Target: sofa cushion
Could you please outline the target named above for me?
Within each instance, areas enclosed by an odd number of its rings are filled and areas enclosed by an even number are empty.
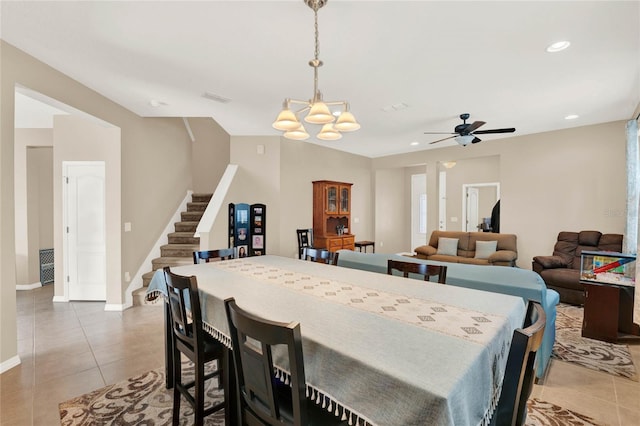
[[[623,234],[603,234],[600,239],[598,245],[598,251],[611,251],[616,252],[620,250],[622,246],[623,240]]]
[[[580,231],[578,237],[578,244],[582,246],[588,246],[597,247],[599,243],[600,238],[602,234],[598,231]]]
[[[497,241],[476,241],[476,247],[475,254],[474,258],[479,259],[488,259],[492,254],[496,252],[497,245]]]
[[[535,256],[533,261],[540,264],[543,268],[548,269],[567,267],[567,264],[563,258],[559,256]]]
[[[555,269],[550,269],[541,271],[541,276],[548,287],[561,287],[579,291],[583,291],[584,287],[579,281],[579,277],[580,273],[579,270],[563,268],[559,268]]]
[[[442,255],[456,256],[457,254],[459,238],[452,238],[440,237],[438,241],[437,254]]]

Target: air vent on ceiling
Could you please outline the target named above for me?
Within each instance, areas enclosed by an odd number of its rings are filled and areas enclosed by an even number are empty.
[[[227,103],[231,102],[231,99],[220,96],[212,93],[206,92],[202,95],[205,98],[218,102],[223,103]]]

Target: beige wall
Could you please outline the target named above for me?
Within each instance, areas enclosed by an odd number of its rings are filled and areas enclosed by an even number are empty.
[[[226,167],[230,161],[230,136],[211,118],[188,118],[187,120],[194,136],[195,140],[191,144],[193,173],[192,180],[192,190],[196,193],[213,193]]]
[[[52,153],[53,137],[51,128],[46,129],[15,129],[14,164],[15,217],[16,283],[22,285],[31,285],[39,282],[39,248],[53,248],[52,213]],[[44,149],[48,154],[40,152],[34,153],[34,150]],[[42,159],[42,155],[49,155],[49,161]],[[48,208],[49,222],[45,222]],[[40,185],[36,184],[35,179],[41,181]],[[48,182],[44,178],[49,174]],[[40,195],[46,198],[40,201]],[[38,232],[43,232],[42,237]]]
[[[625,121],[596,125],[545,133],[500,139],[462,148],[458,146],[373,159],[374,170],[406,167],[424,161],[428,171],[428,179],[435,179],[429,171],[436,169],[439,161],[455,160],[459,162],[486,157],[499,156],[499,180],[501,184],[501,233],[515,233],[518,237],[518,266],[529,269],[533,255],[551,254],[558,232],[592,229],[610,233],[624,233],[626,199],[625,150]],[[437,228],[437,193],[428,186],[428,233]],[[470,183],[478,182],[479,177],[468,172],[464,177]]]
[[[375,171],[375,238],[370,238],[376,242],[376,253],[395,253],[409,250],[410,237],[407,233],[407,229],[410,229],[410,211],[407,207],[407,202],[410,198],[410,182],[407,186],[404,167],[393,169],[380,169]]]
[[[29,274],[28,283],[36,283],[40,281],[39,262],[39,249],[50,249],[54,247],[53,234],[53,147],[32,147],[27,149],[27,178],[28,222],[29,266]]]
[[[121,305],[124,299],[121,282],[121,164],[120,129],[116,127],[106,127],[72,115],[62,115],[54,117],[53,144],[53,208],[55,271],[54,291],[56,300],[69,300],[65,277],[64,226],[64,201],[63,192],[64,162],[101,161],[105,163],[105,224],[107,305]]]
[[[462,222],[465,215],[463,211],[463,184],[476,184],[500,182],[500,161],[499,156],[488,156],[484,157],[463,159],[456,162],[456,166],[450,169],[444,169],[446,173],[447,201],[446,206],[447,218],[446,229],[449,231],[461,231],[465,229],[465,224]],[[490,192],[496,193],[493,189],[486,188],[481,191],[479,211],[479,220],[488,214],[490,217],[491,209],[495,201],[495,194],[488,198]],[[451,219],[456,217],[457,221]]]
[[[373,184],[371,170],[371,159],[326,148],[324,146],[303,142],[293,141],[281,138],[280,174],[280,203],[282,207],[280,223],[280,237],[281,245],[279,254],[289,257],[297,257],[297,239],[295,230],[301,228],[311,228],[313,224],[313,180],[332,180],[353,183],[351,197],[351,232],[355,234],[356,240],[374,239],[375,222],[373,198]],[[348,134],[342,141],[326,143],[328,147],[337,143],[348,143]]]
[[[130,271],[132,275],[138,269],[192,184],[191,153],[191,142],[182,120],[178,118],[141,118],[84,86],[3,41],[0,41],[1,68],[0,79],[0,187],[2,195],[0,209],[0,366],[10,365],[16,360],[17,346],[15,293],[16,279],[14,190],[14,91],[16,84],[23,86],[108,122],[121,129],[121,221],[132,223],[132,232],[121,234],[120,262],[122,266],[121,272]],[[127,285],[120,275],[116,290],[119,299]]]

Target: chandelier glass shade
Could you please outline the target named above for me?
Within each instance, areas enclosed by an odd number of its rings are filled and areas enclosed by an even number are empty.
[[[285,132],[283,136],[288,139],[301,140],[306,140],[309,136],[298,116],[306,112],[303,121],[311,124],[323,126],[316,138],[324,140],[339,140],[342,136],[341,132],[348,132],[357,130],[361,127],[349,109],[347,101],[324,101],[318,87],[318,68],[324,64],[319,58],[319,37],[317,11],[325,5],[328,0],[303,0],[314,11],[315,29],[315,56],[313,60],[309,61],[309,65],[314,68],[314,87],[313,98],[309,100],[284,99],[283,107],[272,126],[276,129]],[[341,106],[342,108],[337,120],[330,107]],[[293,104],[302,106],[296,112],[291,109]]]

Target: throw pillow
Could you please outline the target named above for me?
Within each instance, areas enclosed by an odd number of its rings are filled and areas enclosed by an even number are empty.
[[[476,245],[475,258],[480,259],[488,259],[490,255],[496,252],[497,245],[497,241],[476,241]]]
[[[457,256],[458,238],[452,238],[440,237],[438,240],[437,254],[444,255]]]

